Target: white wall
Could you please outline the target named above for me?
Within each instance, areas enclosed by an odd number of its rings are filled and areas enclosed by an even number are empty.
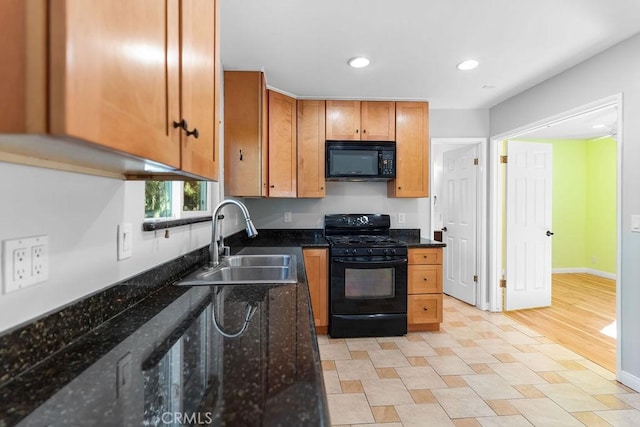
[[[395,199],[387,197],[387,182],[326,182],[326,197],[319,199],[244,199],[257,228],[323,228],[324,214],[343,213],[382,213],[391,215],[392,228],[420,228],[423,236],[428,236],[430,215],[428,198]],[[292,223],[284,223],[284,211],[292,212]],[[406,223],[398,224],[398,215],[401,211],[406,217]]]
[[[491,135],[497,135],[618,93],[623,93],[622,127],[618,134],[622,143],[622,215],[620,287],[621,312],[619,313],[622,324],[619,351],[621,355],[621,377],[634,384],[635,388],[640,387],[640,330],[637,326],[640,322],[640,311],[638,307],[640,300],[640,264],[638,260],[640,252],[640,233],[631,233],[631,214],[640,214],[640,170],[637,166],[640,160],[640,43],[639,34],[562,73],[498,105],[491,109]]]
[[[429,113],[430,138],[436,137],[441,138],[449,137],[453,138],[470,137],[474,138],[479,137],[488,137],[490,124],[488,109],[431,109]]]
[[[0,240],[43,234],[49,235],[50,276],[48,281],[13,293],[0,295],[0,332],[4,331],[120,281],[208,244],[210,240],[210,222],[172,228],[168,239],[164,239],[164,232],[143,232],[141,227],[144,217],[144,181],[125,181],[4,163],[0,163]],[[129,221],[133,226],[133,257],[117,262],[117,224]],[[212,194],[217,203],[218,186],[214,183]]]

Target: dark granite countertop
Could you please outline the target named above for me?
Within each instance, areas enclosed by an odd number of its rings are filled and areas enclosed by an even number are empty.
[[[103,291],[0,335],[0,427],[15,425],[111,425],[124,426],[180,424],[225,425],[329,425],[329,417],[301,247],[329,247],[321,229],[261,229],[256,239],[248,239],[243,232],[232,235],[226,241],[234,253],[280,253],[296,255],[298,283],[283,285],[269,284],[183,287],[171,285],[178,279],[207,260],[205,247],[117,284]],[[417,229],[391,229],[392,237],[405,241],[409,247],[445,247],[443,243],[421,238]],[[242,328],[249,309],[255,309],[244,332],[236,338],[225,337],[224,333],[234,333]],[[211,320],[215,311],[218,328]]]
[[[218,425],[222,426],[329,425],[328,410],[302,255],[301,247],[246,247],[240,253],[279,253],[295,255],[299,283],[282,285],[272,284],[181,287],[169,284],[32,367],[0,387],[0,426],[18,425],[31,426],[105,425],[124,426],[155,425]],[[253,311],[244,331],[236,337],[229,337],[242,329],[249,312]]]

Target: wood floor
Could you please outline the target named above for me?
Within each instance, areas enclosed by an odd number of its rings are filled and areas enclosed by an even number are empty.
[[[611,371],[616,372],[616,340],[599,332],[605,327],[616,321],[616,296],[615,281],[584,273],[564,273],[552,275],[552,306],[547,308],[533,309],[505,312],[505,314],[554,341],[565,346],[569,349]]]

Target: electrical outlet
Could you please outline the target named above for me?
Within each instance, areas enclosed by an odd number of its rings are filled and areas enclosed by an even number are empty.
[[[284,212],[284,222],[287,223],[291,223],[292,221],[292,212]]]
[[[49,272],[48,257],[48,236],[43,235],[39,236],[29,237],[3,241],[3,252],[4,292],[9,293],[47,280]]]
[[[398,223],[401,224],[405,223],[406,219],[406,217],[405,213],[398,213]]]
[[[22,247],[13,250],[13,257],[12,255],[13,263],[11,269],[12,274],[14,283],[18,285],[24,285],[28,284],[30,276],[29,270],[31,262],[30,260],[29,253],[26,247]]]
[[[32,246],[31,251],[31,274],[37,284],[38,283],[47,280],[49,272],[48,265],[48,258],[47,249],[45,244],[39,244],[41,245]]]

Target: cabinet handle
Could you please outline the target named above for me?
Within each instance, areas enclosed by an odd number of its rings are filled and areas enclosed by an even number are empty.
[[[239,151],[239,160],[242,161],[243,161],[243,154],[241,148]]]
[[[448,230],[446,226],[442,228],[441,227],[441,231],[445,232],[449,231]]]
[[[194,128],[192,131],[186,130],[186,136],[188,137],[192,135],[197,139],[199,138],[199,132],[197,128]]]
[[[182,118],[180,122],[173,121],[173,125],[174,129],[179,127],[185,131],[187,137],[191,136],[192,135],[197,139],[199,136],[199,132],[196,127],[191,131],[188,130],[188,124],[186,120]]]
[[[275,185],[270,185],[270,188],[275,188]]]
[[[366,129],[363,129],[363,134],[366,133]]]

